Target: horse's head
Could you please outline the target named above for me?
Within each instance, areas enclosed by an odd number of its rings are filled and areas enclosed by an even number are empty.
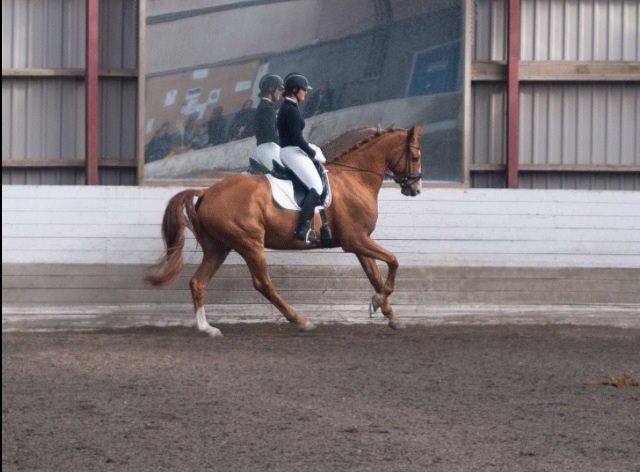
[[[388,159],[388,168],[391,172],[396,183],[400,184],[402,195],[415,196],[421,192],[421,155],[419,138],[420,134],[420,126],[413,126],[411,129],[402,131],[406,136],[393,151]]]

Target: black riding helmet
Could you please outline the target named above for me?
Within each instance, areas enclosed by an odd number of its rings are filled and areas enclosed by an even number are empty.
[[[285,77],[284,82],[285,94],[289,94],[293,92],[297,88],[301,88],[307,91],[311,91],[312,89],[306,77],[300,74],[296,73],[290,73]]]
[[[259,83],[259,87],[261,94],[265,95],[271,93],[273,90],[282,89],[284,88],[284,84],[283,79],[278,75],[272,74],[268,74],[261,78]]]

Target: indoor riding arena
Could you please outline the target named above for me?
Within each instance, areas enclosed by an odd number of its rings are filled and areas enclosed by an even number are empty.
[[[2,3],[2,471],[640,471],[640,0],[15,0]],[[294,231],[310,189],[292,166],[279,168],[279,148],[286,149],[278,107],[290,99],[303,126],[302,141],[319,146],[312,169],[327,176],[329,198],[311,222],[321,242],[295,240]],[[259,112],[267,102],[280,138],[268,143],[276,152],[263,170],[252,165],[261,157]],[[292,89],[291,76],[308,82]]]

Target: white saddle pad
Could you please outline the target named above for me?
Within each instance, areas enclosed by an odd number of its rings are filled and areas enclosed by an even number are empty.
[[[301,210],[300,206],[296,203],[294,195],[294,189],[292,181],[286,180],[278,179],[269,174],[266,175],[266,176],[270,184],[273,199],[278,206],[284,209],[299,211]],[[327,179],[328,187],[327,196],[323,205],[317,206],[315,210],[317,212],[322,209],[330,206],[332,199],[331,189],[329,179]]]

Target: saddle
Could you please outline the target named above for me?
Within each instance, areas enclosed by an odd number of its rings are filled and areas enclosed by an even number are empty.
[[[276,162],[274,162],[274,167],[272,171],[264,172],[270,184],[273,198],[276,204],[282,208],[296,211],[300,211],[302,203],[308,191],[306,187],[292,171]],[[315,163],[321,177],[323,185],[323,192],[320,198],[321,204],[316,207],[316,212],[323,210],[329,207],[331,202],[331,194],[330,187],[326,172],[320,164]]]
[[[306,187],[292,171],[275,161],[272,171],[251,158],[248,172],[252,174],[261,174],[265,175],[270,185],[273,199],[276,204],[281,208],[296,211],[300,211],[304,199],[308,191]],[[325,213],[325,209],[329,207],[331,203],[331,194],[329,182],[325,169],[319,163],[314,163],[319,171],[323,185],[323,192],[320,198],[321,204],[315,208],[315,212],[319,214],[321,219],[320,238],[323,246],[328,247],[332,246],[333,242],[332,232]]]

